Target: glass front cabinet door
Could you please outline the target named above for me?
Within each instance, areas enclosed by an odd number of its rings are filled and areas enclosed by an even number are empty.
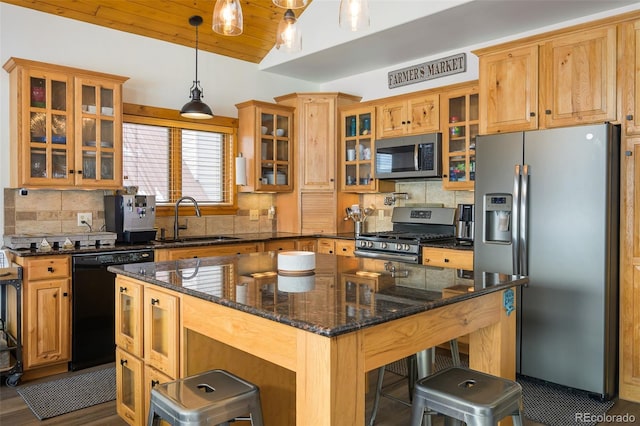
[[[448,112],[443,117],[447,122],[442,124],[443,134],[443,188],[449,190],[473,190],[475,181],[475,146],[479,128],[478,113],[478,93],[477,86],[473,86],[443,95],[444,105]]]
[[[17,187],[73,187],[118,188],[122,186],[121,171],[121,87],[126,78],[15,58],[10,58],[4,66],[5,70],[10,73],[11,100],[10,105],[11,135],[11,185]]]
[[[238,186],[238,192],[291,192],[293,188],[292,160],[293,144],[293,108],[291,107],[252,100],[237,105],[239,122],[238,139],[238,150],[246,159],[246,176],[247,184]]]
[[[375,179],[374,153],[375,149],[375,106],[357,106],[351,105],[340,110],[340,152],[339,156],[340,172],[340,188],[342,192],[368,193],[373,192],[393,192],[395,184],[390,181],[382,181]]]

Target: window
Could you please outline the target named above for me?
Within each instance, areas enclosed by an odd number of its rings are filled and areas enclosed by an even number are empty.
[[[193,196],[210,215],[217,209],[235,208],[233,167],[234,153],[233,143],[235,128],[216,125],[201,124],[177,119],[165,119],[154,117],[125,114],[123,121],[123,180],[125,186],[137,186],[140,193],[156,196],[157,206],[172,206],[181,196]]]

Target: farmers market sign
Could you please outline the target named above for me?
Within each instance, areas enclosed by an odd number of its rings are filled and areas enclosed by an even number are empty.
[[[389,72],[388,75],[388,81],[389,89],[417,83],[458,73],[462,73],[466,71],[466,53],[459,54],[424,63]]]

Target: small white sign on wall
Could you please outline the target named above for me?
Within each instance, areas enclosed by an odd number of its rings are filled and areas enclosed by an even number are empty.
[[[389,89],[400,87],[450,75],[466,72],[466,53],[462,53],[451,56],[389,72],[388,75],[388,81]]]

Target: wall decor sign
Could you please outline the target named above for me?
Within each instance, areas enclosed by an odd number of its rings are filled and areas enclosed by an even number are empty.
[[[388,75],[388,81],[389,89],[417,83],[458,73],[462,73],[466,71],[466,53],[463,53],[451,56],[389,72]]]

